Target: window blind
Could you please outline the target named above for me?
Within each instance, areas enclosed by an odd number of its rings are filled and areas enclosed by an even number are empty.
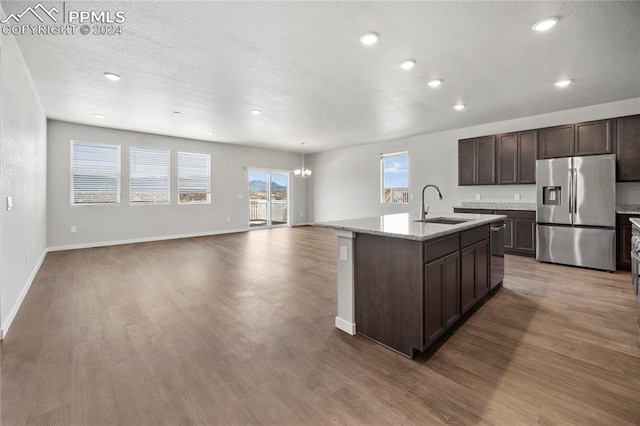
[[[116,204],[120,202],[120,146],[78,141],[71,141],[72,145],[71,154],[71,205],[86,204]]]
[[[210,203],[211,188],[210,169],[211,158],[209,154],[178,152],[178,201],[180,204],[197,203]]]
[[[130,200],[131,204],[165,204],[170,202],[170,150],[142,147],[131,147],[130,149]]]

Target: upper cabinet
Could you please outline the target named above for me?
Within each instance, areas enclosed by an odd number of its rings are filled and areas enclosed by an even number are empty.
[[[617,173],[618,181],[640,181],[640,115],[622,117],[615,119],[615,149],[617,161]]]
[[[496,183],[495,163],[496,155],[496,136],[486,136],[484,137],[458,140],[458,159],[459,185],[491,185]]]
[[[537,130],[526,131],[501,135],[496,136],[497,152],[498,184],[535,183],[535,167],[537,156],[538,134]]]
[[[612,120],[600,120],[598,121],[552,127],[539,130],[539,158],[542,159],[589,155],[606,154],[612,153]]]

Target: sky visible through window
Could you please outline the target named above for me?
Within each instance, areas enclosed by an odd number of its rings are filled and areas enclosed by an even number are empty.
[[[384,165],[384,188],[401,188],[408,187],[408,155],[383,159]]]

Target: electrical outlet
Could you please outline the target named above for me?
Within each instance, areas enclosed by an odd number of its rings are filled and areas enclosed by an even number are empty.
[[[475,199],[477,200],[481,200],[481,194],[475,194]]]
[[[9,196],[6,199],[6,210],[9,211],[13,209],[13,197]]]
[[[72,233],[78,232],[77,231],[77,227],[75,226],[71,226],[70,231]]]
[[[413,200],[414,199],[414,195],[412,192],[410,195],[410,200]]]
[[[304,216],[304,212],[300,212],[300,216],[303,217]]]
[[[28,250],[26,251],[25,252],[25,262],[28,262],[29,256]]]
[[[228,216],[227,219],[228,223],[229,222],[231,221],[231,217]]]
[[[516,201],[520,201],[521,197],[522,196],[518,193],[515,194],[515,199]]]
[[[243,198],[242,194],[238,194],[238,199],[242,199]]]
[[[348,250],[347,246],[340,246],[340,260],[343,261],[348,261]]]

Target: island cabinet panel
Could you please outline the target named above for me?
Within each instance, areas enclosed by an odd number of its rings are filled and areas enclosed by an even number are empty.
[[[468,310],[490,290],[489,267],[489,239],[485,239],[461,250],[461,314],[465,314]]]
[[[608,154],[612,153],[612,120],[601,120],[591,122],[575,124],[575,155],[578,156],[604,154]]]
[[[614,145],[617,161],[617,173],[618,181],[640,181],[640,115],[634,115],[625,117],[617,118],[615,128],[615,147]]]
[[[425,285],[424,298],[425,316],[424,320],[425,340],[427,345],[434,341],[460,318],[460,294],[459,289],[460,281],[459,277],[460,269],[460,255],[458,251],[425,265]]]
[[[364,335],[400,352],[408,356],[413,356],[414,350],[421,350],[423,346],[423,265],[422,242],[418,241],[365,234],[356,234],[354,252],[355,278],[355,316],[357,333]]]

